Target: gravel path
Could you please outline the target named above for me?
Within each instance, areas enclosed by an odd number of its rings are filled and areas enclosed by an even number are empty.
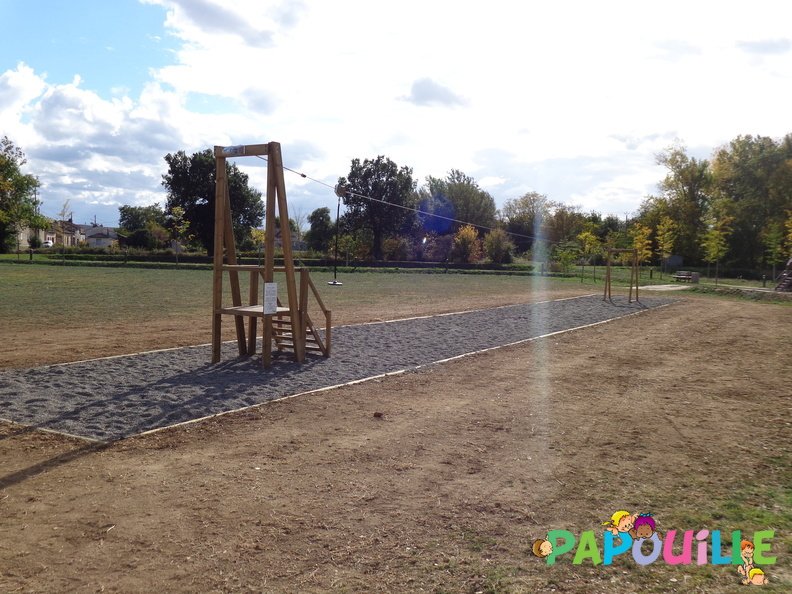
[[[104,441],[119,439],[150,430],[299,393],[391,372],[423,366],[451,357],[521,341],[551,333],[616,318],[674,301],[666,298],[643,298],[641,304],[628,304],[626,298],[616,298],[612,304],[592,296],[408,320],[334,328],[332,358],[310,356],[303,366],[285,358],[276,360],[270,369],[262,369],[259,358],[236,359],[236,342],[224,344],[222,363],[210,365],[210,346],[200,346],[0,373],[0,419]]]

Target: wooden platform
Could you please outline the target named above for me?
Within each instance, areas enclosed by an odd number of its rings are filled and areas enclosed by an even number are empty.
[[[233,306],[220,308],[218,313],[225,314],[264,318],[263,305],[259,304],[257,305]],[[290,316],[290,311],[288,307],[282,307],[278,306],[276,315],[283,316]]]

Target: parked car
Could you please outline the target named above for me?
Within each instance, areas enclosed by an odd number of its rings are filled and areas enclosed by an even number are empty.
[[[54,244],[53,241],[49,240],[47,240],[42,243],[42,247],[45,248],[52,248]]]

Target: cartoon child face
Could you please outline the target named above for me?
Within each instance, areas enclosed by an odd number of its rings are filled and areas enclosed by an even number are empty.
[[[549,540],[543,539],[538,539],[533,542],[532,551],[534,555],[540,558],[544,558],[551,554],[553,550],[552,545]]]
[[[749,575],[748,584],[753,585],[762,585],[766,584],[768,580],[766,576],[762,571],[758,569],[753,569]]]
[[[741,554],[743,561],[748,562],[752,562],[754,552],[754,548],[753,544],[748,544],[742,549]]]
[[[649,538],[653,535],[653,531],[650,525],[646,523],[643,523],[636,528],[635,534],[635,538],[639,539],[644,538]]]
[[[629,515],[624,516],[618,521],[617,528],[619,532],[629,532],[633,527],[633,516]]]

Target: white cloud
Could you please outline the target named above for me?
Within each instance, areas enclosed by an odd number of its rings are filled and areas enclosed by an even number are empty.
[[[405,100],[419,106],[455,106],[464,105],[465,101],[450,89],[429,78],[422,78],[412,83],[410,94],[404,97]]]
[[[789,132],[787,114],[792,95],[792,52],[788,30],[792,8],[787,2],[695,2],[672,0],[656,5],[629,1],[530,3],[495,0],[482,4],[405,1],[391,8],[363,0],[316,2],[145,0],[163,7],[167,31],[180,42],[171,64],[151,71],[151,80],[141,89],[114,88],[111,97],[102,97],[79,81],[63,83],[21,64],[0,74],[0,123],[29,156],[56,202],[73,190],[75,200],[140,203],[159,196],[164,153],[183,149],[189,152],[220,144],[281,141],[286,165],[332,185],[349,170],[350,159],[386,155],[401,165],[411,166],[418,181],[428,175],[443,176],[453,167],[477,178],[500,203],[533,189],[558,200],[618,215],[634,210],[662,177],[653,155],[679,137],[690,147],[710,150],[742,133],[778,137]],[[287,177],[290,199],[312,208],[336,202],[330,190],[296,176]],[[254,185],[264,188],[264,167],[239,160]]]

